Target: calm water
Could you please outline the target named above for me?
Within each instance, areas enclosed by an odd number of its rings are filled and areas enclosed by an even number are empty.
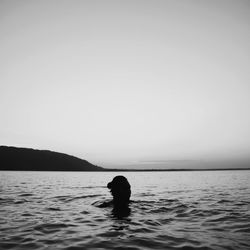
[[[134,172],[124,173],[106,172],[7,172],[0,172],[0,249],[245,249],[250,249],[250,171],[211,171],[207,172]],[[130,214],[123,218],[117,218],[112,212],[112,207],[101,208],[97,206],[112,197],[105,185],[115,176],[122,174],[127,177],[132,187],[132,202],[130,206]]]

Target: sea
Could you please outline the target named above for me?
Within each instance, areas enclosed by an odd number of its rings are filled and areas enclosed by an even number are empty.
[[[226,249],[245,250],[250,249],[250,171],[235,171],[187,171],[165,172],[34,172],[0,171],[0,249],[42,249],[63,249],[67,250],[90,249],[132,249],[136,250],[155,249],[181,249],[185,250],[198,249],[216,249],[221,250]],[[106,184],[118,175],[123,175],[130,181],[132,194],[128,212],[120,216],[115,213],[112,206],[102,207],[102,203],[111,200],[111,195]]]

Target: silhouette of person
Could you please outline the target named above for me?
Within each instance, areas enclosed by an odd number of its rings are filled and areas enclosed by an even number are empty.
[[[129,205],[131,193],[131,187],[127,179],[123,176],[115,176],[112,181],[107,184],[107,186],[110,190],[111,193],[113,197],[113,211],[112,211],[114,216],[120,218],[128,216],[130,213],[130,209],[128,205]]]

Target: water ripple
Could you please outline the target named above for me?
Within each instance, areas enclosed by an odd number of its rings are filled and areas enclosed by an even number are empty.
[[[175,249],[192,250],[196,249],[219,250],[237,249],[241,250],[250,249],[250,189],[248,172],[238,173],[237,183],[233,178],[234,173],[225,172],[214,175],[203,173],[192,173],[191,179],[180,178],[183,181],[178,181],[181,173],[172,173],[171,177],[166,173],[161,173],[162,179],[155,173],[145,173],[144,180],[149,180],[148,176],[156,175],[151,183],[140,182],[143,176],[134,174],[129,177],[132,181],[132,200],[130,204],[130,213],[119,219],[112,210],[112,206],[99,206],[111,197],[105,185],[111,177],[107,174],[107,180],[103,181],[102,173],[85,173],[81,175],[77,173],[58,173],[52,177],[49,173],[36,173],[30,174],[28,179],[24,175],[20,180],[20,175],[8,174],[6,178],[1,179],[2,183],[0,203],[0,249],[42,249],[131,249],[141,250],[162,249]],[[213,181],[220,174],[220,182]],[[93,179],[96,180],[97,185],[92,184]],[[173,183],[171,178],[176,178]],[[183,184],[186,180],[185,189]],[[63,178],[66,183],[62,183]]]

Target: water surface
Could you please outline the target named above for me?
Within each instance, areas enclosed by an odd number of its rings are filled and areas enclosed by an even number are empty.
[[[124,173],[106,172],[5,172],[0,172],[0,249],[243,249],[250,249],[250,171],[161,172],[128,172]],[[105,185],[115,176],[121,174],[127,177],[132,187],[130,211],[124,218],[118,218],[112,211],[112,207],[101,208],[98,206],[112,197]]]

